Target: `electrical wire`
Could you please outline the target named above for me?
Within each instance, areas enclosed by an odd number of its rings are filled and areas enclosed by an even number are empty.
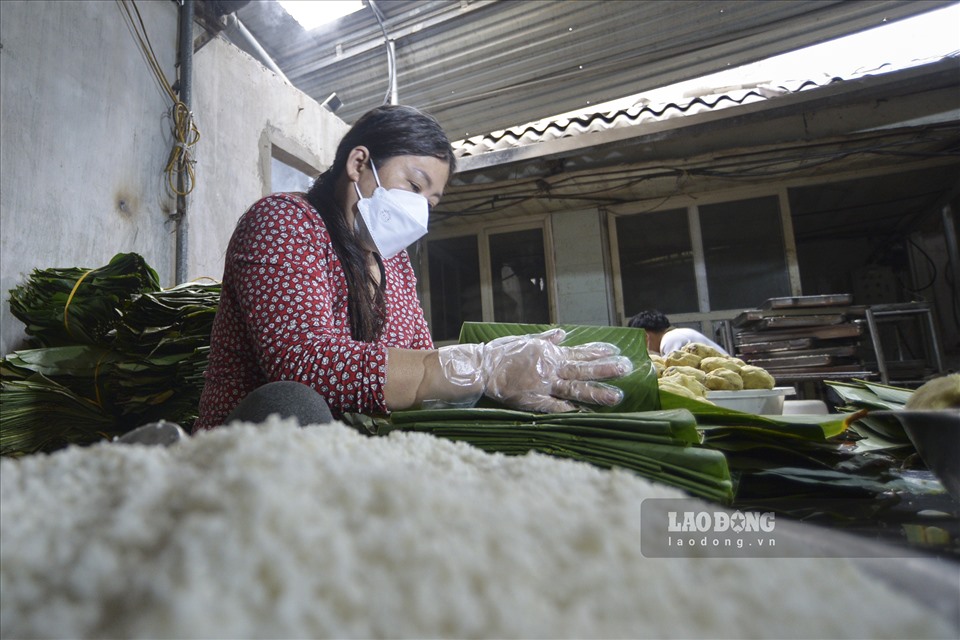
[[[168,187],[175,196],[185,196],[193,191],[195,184],[195,161],[192,157],[193,146],[200,140],[200,134],[192,113],[180,99],[164,73],[151,44],[142,16],[134,0],[116,0],[118,5],[140,48],[155,79],[171,102],[170,114],[174,143],[164,169]]]
[[[924,286],[913,289],[907,287],[901,283],[901,286],[907,291],[911,293],[918,293],[933,286],[937,280],[938,272],[936,263],[926,251],[910,237],[908,235],[905,240],[916,249],[925,259],[932,272],[929,282]]]
[[[147,34],[144,22],[134,0],[117,0],[118,5],[122,11],[126,20],[146,58],[148,64],[155,78],[164,92],[165,92],[174,103],[177,99],[176,93],[165,76],[158,62]],[[136,20],[133,18],[136,13]]]
[[[396,85],[397,81],[396,76],[397,71],[396,66],[395,51],[385,26],[385,18],[374,0],[367,0],[370,7],[380,27],[384,38],[387,51],[388,71],[388,86],[383,101],[384,105],[396,103],[393,98],[396,91]]]

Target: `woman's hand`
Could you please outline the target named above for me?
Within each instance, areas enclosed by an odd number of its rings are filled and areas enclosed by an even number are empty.
[[[597,342],[571,347],[559,346],[566,336],[562,329],[556,328],[537,334],[503,337],[486,344],[456,345],[439,349],[441,367],[447,380],[455,385],[474,390],[473,402],[483,394],[515,409],[550,413],[571,411],[577,408],[574,402],[613,406],[622,401],[623,393],[619,388],[596,381],[623,376],[633,370],[630,359],[619,355],[619,349],[612,344]]]

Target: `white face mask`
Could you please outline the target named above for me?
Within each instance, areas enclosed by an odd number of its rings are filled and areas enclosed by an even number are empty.
[[[429,204],[425,196],[401,189],[386,189],[381,186],[376,170],[371,159],[370,163],[378,186],[370,198],[365,198],[361,195],[357,181],[354,185],[359,199],[358,207],[364,225],[382,258],[390,259],[427,233]]]

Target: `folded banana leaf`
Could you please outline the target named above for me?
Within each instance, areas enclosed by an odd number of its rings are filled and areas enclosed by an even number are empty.
[[[837,409],[852,412],[878,410],[898,410],[903,409],[913,390],[859,380],[854,380],[849,382],[825,381],[826,385],[845,403]],[[883,442],[888,443],[892,447],[912,447],[909,438],[898,420],[867,415],[858,416],[852,424],[852,428],[863,436],[872,440],[874,445]]]
[[[867,496],[871,496],[889,491],[909,489],[907,485],[901,478],[890,476],[888,480],[884,481],[877,478],[863,476],[825,469],[815,470],[799,467],[780,467],[768,470],[753,473],[755,479],[764,481],[776,477],[788,479],[792,482],[801,482],[809,484],[811,491],[818,489],[826,492],[833,496],[837,496],[839,492],[854,492]]]
[[[412,430],[423,424],[429,430],[445,429],[460,426],[477,429],[503,428],[515,433],[520,429],[536,433],[545,431],[589,434],[618,439],[632,439],[645,441],[652,437],[682,446],[700,443],[700,437],[695,420],[689,412],[683,410],[640,412],[616,414],[595,414],[580,412],[545,414],[500,409],[462,408],[458,409],[414,410],[393,412],[389,421],[384,420],[376,424],[376,435],[383,435],[397,429]]]
[[[705,439],[704,446],[724,453],[731,469],[749,472],[787,466],[831,469],[849,459],[850,454],[833,443],[798,442],[780,437],[771,437],[751,432],[748,437],[720,436],[710,433],[710,427],[704,427]]]
[[[903,408],[905,402],[897,401],[882,397],[864,383],[860,381],[847,382],[825,381],[828,386],[849,405],[867,409],[892,410]]]
[[[868,389],[881,399],[904,406],[912,396],[914,392],[913,390],[864,380],[854,380],[854,382],[859,384]]]

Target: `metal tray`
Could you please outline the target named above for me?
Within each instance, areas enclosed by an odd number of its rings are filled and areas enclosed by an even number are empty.
[[[772,309],[806,307],[843,306],[852,304],[852,294],[830,294],[828,295],[796,296],[792,297],[771,298],[766,300],[760,307],[762,309]]]

